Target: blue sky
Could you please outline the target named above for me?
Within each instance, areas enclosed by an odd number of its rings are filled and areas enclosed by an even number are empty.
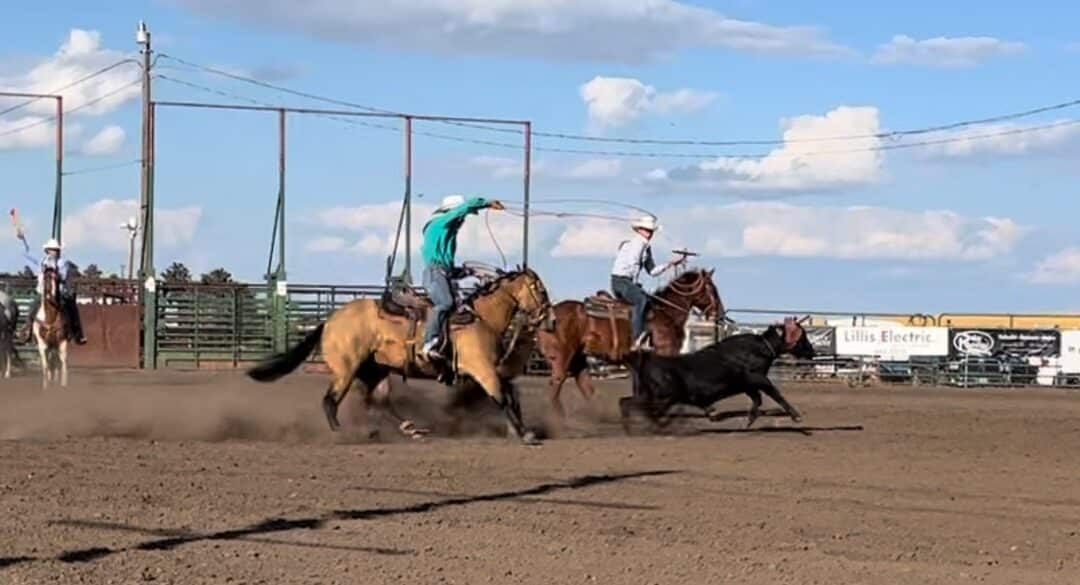
[[[729,306],[894,311],[1080,311],[1080,238],[1075,227],[1080,125],[1068,125],[1080,108],[921,136],[945,144],[900,150],[873,150],[920,138],[820,141],[976,119],[1080,98],[1080,36],[1073,30],[1080,8],[1067,3],[1028,2],[1023,11],[990,2],[900,3],[629,0],[570,1],[424,0],[408,3],[269,0],[118,0],[105,5],[71,1],[7,7],[0,89],[48,91],[135,52],[134,24],[147,20],[159,53],[311,92],[397,111],[532,119],[537,130],[622,138],[780,140],[775,146],[709,147],[586,143],[536,137],[537,147],[591,149],[593,154],[535,153],[533,195],[540,209],[598,212],[630,217],[627,208],[543,200],[605,199],[648,208],[666,225],[656,253],[683,245],[700,250]],[[276,187],[275,121],[271,115],[170,110],[158,116],[158,269],[176,259],[202,271],[222,264],[244,279],[257,279],[265,269]],[[375,283],[381,276],[402,190],[400,132],[296,115],[289,121],[289,281]],[[135,66],[124,66],[64,93],[71,107],[111,94],[67,117],[68,170],[127,163],[138,157],[139,113]],[[137,165],[65,178],[65,239],[72,259],[116,270],[126,261],[126,237],[118,225],[131,213],[138,193]],[[416,136],[417,223],[443,195],[459,192],[513,200],[521,198],[520,149]],[[615,221],[545,221],[534,223],[531,259],[557,297],[577,296],[605,286],[614,245],[629,232]],[[48,114],[45,110],[26,108],[0,116],[0,194],[26,217],[33,239],[43,239],[51,216],[52,144],[49,124],[5,135]],[[154,89],[158,99],[267,103],[317,107],[321,104],[199,71],[162,56]],[[416,130],[488,142],[517,143],[519,135],[427,123]],[[463,235],[461,258],[497,259],[480,216]],[[519,220],[504,215],[490,218],[496,237],[515,262],[520,256]],[[1,270],[21,265],[15,239]],[[606,151],[667,153],[651,158],[617,155]],[[216,95],[176,83],[175,79],[213,89]]]

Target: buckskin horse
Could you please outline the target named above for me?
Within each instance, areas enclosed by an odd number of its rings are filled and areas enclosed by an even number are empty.
[[[68,370],[67,359],[70,336],[60,297],[58,273],[52,268],[45,268],[41,275],[43,286],[41,304],[33,323],[33,335],[36,340],[41,363],[43,388],[47,388],[51,382],[55,382],[59,371],[60,385],[64,387],[68,386]]]
[[[337,409],[355,379],[360,382],[366,404],[371,405],[372,392],[391,373],[430,379],[445,379],[446,370],[420,356],[426,313],[431,304],[425,299],[400,299],[404,304],[394,302],[385,295],[382,299],[358,299],[339,308],[288,352],[267,358],[249,370],[248,375],[259,382],[274,381],[296,369],[321,341],[322,355],[331,372],[332,380],[323,400],[324,413],[332,430],[338,430]],[[503,347],[502,339],[522,313],[533,327],[548,317],[551,306],[546,289],[538,275],[528,268],[502,274],[473,292],[451,319],[449,334],[452,341],[452,354],[447,357],[458,383],[464,380],[479,385],[501,408],[511,428],[524,444],[537,444],[535,434],[525,428],[517,395],[512,383],[513,373],[502,367],[505,358],[516,350],[512,347]],[[401,430],[414,438],[424,433],[394,411],[387,398],[379,407],[401,422]]]
[[[631,347],[630,306],[602,291],[584,301],[569,300],[554,305],[554,330],[540,330],[538,337],[539,348],[552,368],[548,397],[552,407],[561,417],[564,413],[559,397],[568,375],[574,376],[577,387],[586,400],[591,399],[594,390],[588,370],[587,357],[599,358],[611,363],[621,363]],[[694,269],[684,272],[652,295],[647,323],[655,353],[662,356],[678,355],[685,337],[685,325],[692,309],[701,310],[707,319],[714,321],[726,313],[713,279],[713,270]]]

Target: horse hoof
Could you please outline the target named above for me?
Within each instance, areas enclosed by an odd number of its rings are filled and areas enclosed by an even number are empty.
[[[537,446],[541,445],[541,441],[538,439],[533,431],[528,431],[522,436],[521,440],[522,444],[528,446]]]
[[[411,421],[404,421],[399,425],[399,429],[404,435],[414,439],[422,439],[431,432],[427,429],[419,428]]]
[[[800,414],[792,414],[791,416],[791,420],[796,423],[798,423],[802,422],[803,418]]]

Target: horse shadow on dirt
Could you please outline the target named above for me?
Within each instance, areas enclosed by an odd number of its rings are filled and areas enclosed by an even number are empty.
[[[459,507],[477,503],[515,500],[530,496],[540,496],[566,490],[576,490],[635,479],[677,474],[676,470],[650,470],[624,473],[579,476],[563,481],[548,482],[522,489],[475,495],[463,495],[396,507],[347,510],[334,510],[318,516],[296,519],[272,518],[244,527],[207,533],[194,533],[182,530],[154,529],[118,523],[81,520],[59,520],[50,523],[56,525],[94,529],[133,532],[161,537],[123,548],[93,547],[66,551],[53,558],[16,557],[0,558],[0,569],[28,562],[53,560],[65,563],[84,563],[96,561],[119,553],[137,551],[166,551],[197,542],[242,540],[248,542],[335,549],[383,555],[410,555],[416,552],[411,550],[374,547],[349,547],[297,542],[267,538],[267,536],[295,530],[318,530],[335,521],[368,520],[390,517],[424,514],[447,508]]]

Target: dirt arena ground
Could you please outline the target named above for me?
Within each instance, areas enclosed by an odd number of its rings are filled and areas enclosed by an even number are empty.
[[[712,583],[797,584],[1080,583],[1080,393],[1042,390],[852,389],[819,385],[787,386],[786,395],[806,416],[802,424],[769,417],[747,432],[738,418],[715,424],[688,415],[669,436],[626,437],[616,419],[616,399],[627,391],[626,381],[605,382],[594,412],[588,415],[572,387],[565,393],[573,418],[563,427],[545,419],[540,381],[524,383],[525,417],[551,437],[541,448],[527,448],[488,433],[503,429],[497,418],[473,425],[466,436],[448,436],[437,407],[442,393],[431,385],[396,389],[404,410],[433,425],[434,436],[421,444],[398,438],[391,424],[373,441],[356,419],[357,403],[348,403],[353,430],[331,436],[318,407],[325,381],[316,375],[295,375],[274,385],[256,385],[234,373],[80,372],[69,390],[41,394],[34,377],[0,385],[0,583],[202,584],[503,583]],[[745,409],[747,400],[736,397],[722,408]]]

